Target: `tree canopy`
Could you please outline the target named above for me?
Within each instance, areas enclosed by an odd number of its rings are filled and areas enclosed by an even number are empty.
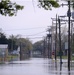
[[[8,42],[8,40],[3,32],[0,32],[0,44],[7,44]]]
[[[55,8],[61,7],[60,6],[58,2],[63,1],[61,0],[38,0],[39,2],[39,7],[41,7],[47,10],[51,10],[53,6]],[[71,1],[69,2],[73,3],[73,5],[71,6],[74,10],[74,4],[74,0],[62,0],[66,2]]]
[[[53,6],[54,7],[56,8],[59,7],[59,2],[58,4],[57,0],[39,0],[39,7],[42,7],[47,10],[51,10]]]
[[[9,15],[7,16],[11,16],[16,15],[16,14],[18,10],[22,10],[24,7],[15,3],[14,3],[9,0],[0,0],[0,14],[5,16]]]
[[[39,41],[38,41],[33,44],[33,51],[38,51],[42,53],[44,47],[43,46],[43,40]]]

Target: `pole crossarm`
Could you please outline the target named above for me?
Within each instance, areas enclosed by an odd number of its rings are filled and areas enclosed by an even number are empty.
[[[64,21],[68,22],[69,20],[67,20],[60,19],[60,21]],[[56,21],[56,18],[50,18],[54,21]],[[60,16],[58,17],[63,17],[63,18],[68,16]],[[74,20],[70,20],[70,21],[70,22],[74,22]],[[65,23],[60,23],[63,24],[67,24]],[[52,24],[57,24],[55,23],[54,23]],[[58,20],[57,19],[57,21],[58,21]]]
[[[59,21],[69,21],[67,20],[59,19],[61,20]],[[74,22],[74,20],[69,20],[72,22]],[[53,20],[54,21],[56,21],[55,17]],[[58,20],[57,19],[57,21],[58,21]]]
[[[59,6],[63,6],[61,7],[66,6],[69,4],[63,4],[63,3]],[[74,5],[74,4],[70,4],[70,5]]]
[[[60,23],[63,24],[67,24],[65,23]],[[52,23],[55,24],[57,23]],[[59,24],[58,22],[57,24]]]

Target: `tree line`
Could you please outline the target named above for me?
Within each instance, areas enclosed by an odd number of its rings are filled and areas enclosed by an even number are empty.
[[[16,35],[16,36],[13,35],[9,36],[9,38],[6,37],[5,33],[1,32],[0,33],[0,44],[8,44],[8,48],[9,52],[14,51],[12,50],[17,50],[18,46],[20,46],[20,42],[22,45],[22,46],[26,47],[24,49],[28,50],[32,49],[32,45],[31,41],[27,38],[20,38],[20,35]]]

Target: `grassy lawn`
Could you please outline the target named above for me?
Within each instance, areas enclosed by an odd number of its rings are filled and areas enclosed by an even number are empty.
[[[11,61],[13,59],[18,57],[18,55],[7,55],[9,56],[2,58],[1,56],[0,58],[0,62],[7,61]]]
[[[7,60],[9,61],[13,59],[18,57],[18,55],[8,55]]]
[[[68,59],[68,56],[62,56],[62,59]],[[74,60],[74,56],[71,56],[71,60]],[[58,55],[57,58],[60,58]]]

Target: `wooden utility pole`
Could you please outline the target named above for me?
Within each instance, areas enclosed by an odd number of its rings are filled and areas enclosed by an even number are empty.
[[[55,32],[56,30],[55,39],[55,62],[57,58],[56,56],[57,54],[56,55],[57,47],[57,13],[56,16],[56,28]]]
[[[43,46],[43,55],[44,59],[46,56],[45,57],[46,54],[46,50],[45,52],[46,48],[46,39],[44,37]]]
[[[71,14],[70,5],[74,5],[72,4],[70,4],[70,0],[68,0],[68,4],[62,4],[62,6],[67,5],[68,6],[68,10],[67,14],[68,18],[68,71],[70,71],[70,66],[71,54],[71,49],[70,46],[71,48],[70,39],[70,23],[71,19],[70,21]]]
[[[51,49],[50,44],[51,46],[50,42],[51,36],[51,28],[48,29],[49,34],[47,34],[48,40],[48,58],[51,58]]]
[[[22,52],[21,45],[21,41],[20,43],[20,60],[22,60]]]
[[[58,17],[59,29],[59,43],[60,53],[59,51],[60,57],[60,72],[62,69],[62,54],[61,43],[61,26],[59,17]]]
[[[70,71],[70,61],[71,55],[70,42],[70,19],[71,15],[70,8],[70,1],[68,1],[68,14],[67,12],[68,20],[69,20],[68,23],[68,71]]]

